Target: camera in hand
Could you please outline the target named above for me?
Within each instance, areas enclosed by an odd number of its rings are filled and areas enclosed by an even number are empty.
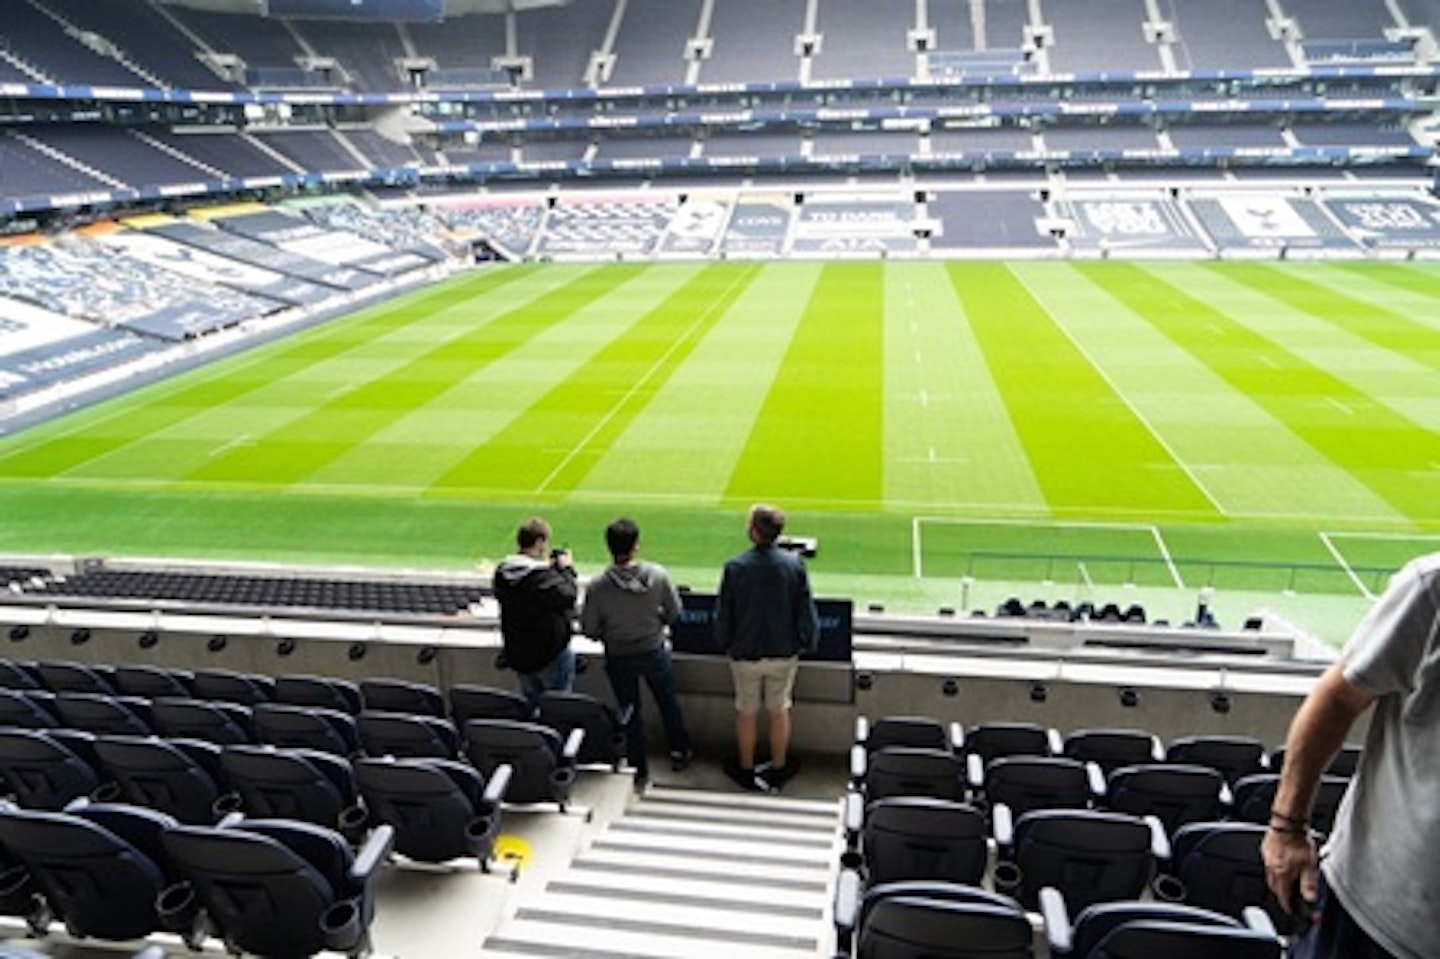
[[[549,556],[552,565],[559,565],[562,559],[568,557],[569,551],[565,546],[551,548]]]

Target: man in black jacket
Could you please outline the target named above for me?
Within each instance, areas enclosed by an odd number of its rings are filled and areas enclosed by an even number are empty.
[[[577,597],[576,574],[568,550],[550,550],[551,528],[542,518],[534,517],[521,524],[517,533],[518,552],[502,561],[493,575],[493,589],[500,606],[501,629],[505,658],[518,675],[520,692],[535,706],[545,690],[570,691],[574,674],[574,654],[569,645]]]
[[[768,792],[779,789],[796,771],[795,758],[790,755],[792,695],[800,653],[813,651],[818,644],[819,624],[805,566],[799,558],[776,545],[785,523],[784,513],[774,506],[757,505],[750,511],[747,532],[753,548],[729,560],[724,567],[715,614],[716,638],[729,657],[736,696],[737,764],[726,771],[743,789]],[[758,715],[762,708],[766,711],[770,757],[768,765],[756,767]]]

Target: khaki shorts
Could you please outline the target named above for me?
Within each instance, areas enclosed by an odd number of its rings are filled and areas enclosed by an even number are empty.
[[[786,658],[761,659],[757,661],[731,660],[730,665],[735,688],[735,707],[738,712],[749,713],[756,712],[763,706],[767,711],[776,712],[791,709],[795,678],[798,671],[798,656]]]

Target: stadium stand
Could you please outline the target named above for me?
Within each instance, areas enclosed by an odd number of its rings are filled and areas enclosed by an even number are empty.
[[[695,33],[702,7],[702,0],[634,0],[626,5],[624,18],[613,49],[614,62],[606,78],[607,85],[617,87],[649,85],[677,85],[685,83],[688,65],[694,58],[689,55],[689,42]]]

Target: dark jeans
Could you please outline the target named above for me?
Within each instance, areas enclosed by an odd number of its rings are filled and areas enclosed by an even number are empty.
[[[1318,897],[1314,907],[1311,927],[1291,940],[1290,959],[1395,959],[1391,953],[1373,941],[1370,937],[1354,920],[1328,886],[1322,873],[1320,877]]]
[[[575,670],[575,653],[567,645],[549,664],[532,673],[518,673],[519,691],[533,707],[538,707],[542,694],[547,691],[558,691],[567,692],[572,689]]]
[[[670,651],[668,644],[647,652],[622,656],[606,655],[605,669],[622,714],[627,708],[631,711],[627,728],[627,757],[640,776],[649,775],[643,718],[641,706],[640,681],[643,677],[660,710],[670,751],[676,753],[690,751],[691,745],[676,691]]]

